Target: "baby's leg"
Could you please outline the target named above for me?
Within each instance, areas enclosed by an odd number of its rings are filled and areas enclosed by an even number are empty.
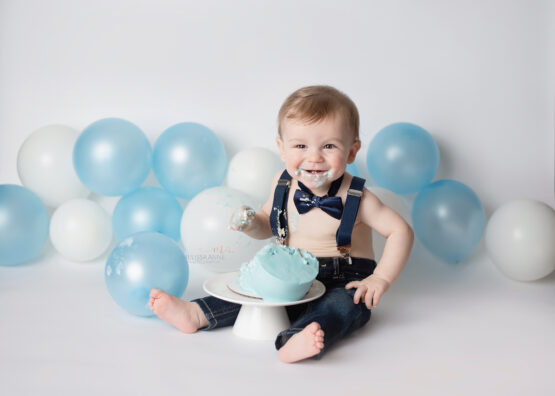
[[[306,359],[316,355],[320,353],[324,346],[324,333],[317,322],[313,322],[291,337],[278,351],[278,356],[280,360],[286,363],[291,363]]]
[[[370,318],[371,312],[364,304],[354,304],[353,300],[354,290],[347,290],[341,287],[328,289],[322,298],[312,302],[308,303],[309,307],[292,323],[291,328],[285,330],[278,335],[276,339],[276,348],[279,350],[278,355],[281,359],[280,353],[283,348],[298,335],[302,333],[315,323],[319,325],[325,335],[321,349],[315,354],[310,356],[320,355],[332,345],[352,332],[367,323]]]
[[[157,289],[152,289],[150,295],[149,306],[154,313],[160,318],[185,333],[194,333],[200,328],[208,326],[209,322],[198,304],[182,300],[176,297]]]

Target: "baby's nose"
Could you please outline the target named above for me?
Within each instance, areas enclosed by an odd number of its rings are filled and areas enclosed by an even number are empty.
[[[321,162],[323,157],[321,151],[316,149],[314,150],[310,150],[308,154],[307,160],[311,162]]]

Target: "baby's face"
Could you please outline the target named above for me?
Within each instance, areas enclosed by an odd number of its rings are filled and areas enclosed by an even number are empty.
[[[317,195],[325,195],[332,181],[338,179],[345,171],[347,164],[353,162],[357,152],[360,148],[360,142],[355,140],[350,131],[346,130],[341,115],[327,118],[317,123],[307,124],[295,119],[286,119],[282,124],[282,136],[277,138],[277,143],[283,160],[290,175],[301,181]]]

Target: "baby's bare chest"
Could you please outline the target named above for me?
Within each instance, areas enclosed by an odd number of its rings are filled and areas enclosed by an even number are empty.
[[[302,236],[303,238],[307,238],[319,240],[330,240],[335,241],[336,232],[340,224],[340,220],[333,217],[318,208],[314,208],[303,214],[299,214],[292,199],[289,199],[287,211],[288,224],[289,228],[290,236]]]

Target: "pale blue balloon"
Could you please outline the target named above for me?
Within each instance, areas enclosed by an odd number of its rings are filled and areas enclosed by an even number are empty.
[[[435,255],[449,262],[456,263],[462,261],[472,253],[478,244],[482,236],[485,224],[485,213],[479,198],[472,189],[460,182],[452,180],[441,180],[433,183],[421,190],[414,200],[412,211],[412,218],[415,234],[425,247]]]
[[[198,193],[205,189],[221,185],[225,177],[227,168],[227,157],[224,146],[218,137],[210,129],[200,124],[187,122],[177,124],[166,129],[157,140],[154,146],[153,159],[153,166],[154,172],[160,184],[167,190],[176,196],[190,200]]]
[[[73,154],[73,162],[76,173],[84,185],[92,191],[100,195],[111,196],[124,195],[133,191],[138,188],[148,175],[152,166],[152,149],[146,136],[134,123],[118,118],[107,118],[96,121],[83,130],[75,144]]]
[[[141,232],[133,235],[120,242],[109,255],[105,268],[105,280],[109,293],[117,304],[132,314],[145,317],[154,315],[148,305],[151,288],[156,288],[179,298],[184,294],[188,280],[188,264],[184,253],[172,239],[159,233],[149,232]]]
[[[47,239],[49,232],[49,217],[45,205],[33,192],[24,187],[16,185],[2,184],[0,188],[0,265],[7,266],[16,265],[30,260],[38,256]]]
[[[358,168],[354,162],[352,163],[347,165],[346,170],[349,173],[353,176],[359,176],[359,172]]]
[[[432,136],[424,129],[414,124],[408,123],[395,123],[381,129],[372,140],[367,152],[367,166],[370,175],[376,185],[390,190],[398,194],[409,194],[417,192],[432,181],[437,171],[439,164],[439,150]]]
[[[114,210],[112,218],[113,229],[116,236],[119,240],[136,233],[143,231],[149,231],[158,232],[170,237],[176,241],[180,241],[180,225],[183,209],[175,197],[166,191],[162,189],[154,187],[142,187],[126,195],[119,200]]]

